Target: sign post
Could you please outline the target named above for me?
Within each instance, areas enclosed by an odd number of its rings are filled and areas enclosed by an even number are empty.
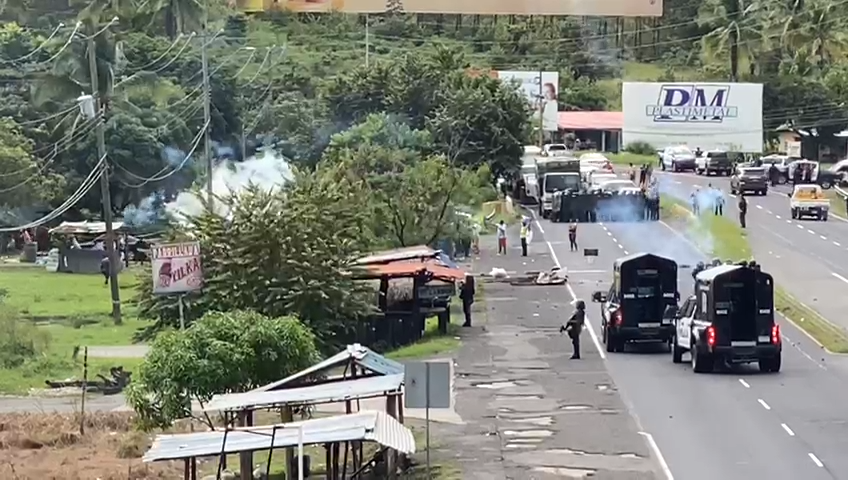
[[[587,264],[593,264],[595,260],[598,256],[598,249],[585,249],[584,247],[584,256],[586,260]]]
[[[425,432],[426,466],[427,478],[431,479],[430,444],[430,408],[451,408],[451,366],[449,362],[412,362],[405,364],[404,396],[405,408],[425,408]]]
[[[151,248],[151,262],[153,270],[153,293],[159,295],[178,294],[178,303],[180,323],[180,328],[185,330],[184,294],[198,290],[203,287],[203,277],[200,246],[199,242],[186,242],[180,243],[156,245]]]

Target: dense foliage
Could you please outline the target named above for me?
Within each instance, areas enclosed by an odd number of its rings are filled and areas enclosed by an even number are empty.
[[[312,332],[296,319],[267,317],[253,312],[232,311],[227,313],[210,313],[201,318],[193,327],[184,332],[167,332],[157,337],[146,359],[134,376],[127,395],[128,402],[147,426],[168,427],[173,420],[191,416],[190,399],[207,402],[217,393],[243,392],[279,380],[310,366],[319,359]]]

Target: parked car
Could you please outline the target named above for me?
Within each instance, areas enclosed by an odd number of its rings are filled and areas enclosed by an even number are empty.
[[[583,153],[579,158],[581,166],[591,166],[603,171],[610,173],[614,173],[614,169],[610,160],[605,155],[595,152],[593,153]]]
[[[661,156],[661,165],[664,172],[667,168],[674,172],[689,170],[695,171],[696,167],[696,157],[693,151],[686,146],[674,146],[665,148]]]
[[[704,153],[696,158],[696,173],[700,175],[707,175],[712,174],[730,176],[733,170],[733,165],[727,152],[721,151],[709,151]]]
[[[752,192],[758,195],[766,195],[768,190],[768,183],[767,170],[762,167],[747,167],[739,166],[730,180],[730,193],[742,195]]]

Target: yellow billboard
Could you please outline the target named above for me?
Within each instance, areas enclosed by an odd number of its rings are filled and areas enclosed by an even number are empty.
[[[538,15],[561,16],[602,16],[645,17],[662,15],[662,0],[237,0],[242,9],[251,12],[273,10],[288,10],[299,13],[335,11],[364,14],[391,11],[402,11],[408,13],[455,14],[476,15]]]

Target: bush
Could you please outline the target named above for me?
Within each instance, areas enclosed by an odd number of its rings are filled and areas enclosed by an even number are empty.
[[[656,150],[653,146],[646,142],[641,141],[637,141],[629,144],[625,147],[625,151],[631,153],[641,155],[656,155]]]
[[[10,369],[19,367],[28,361],[42,354],[49,344],[49,334],[39,329],[31,323],[18,319],[14,312],[4,307],[0,307],[0,368]]]

